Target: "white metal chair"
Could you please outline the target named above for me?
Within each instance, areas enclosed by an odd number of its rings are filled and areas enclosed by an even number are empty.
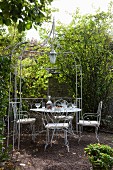
[[[20,126],[20,128],[21,128],[20,131],[21,133],[22,125],[26,125],[26,124],[29,124],[30,125],[30,128],[32,133],[32,140],[34,141],[35,140],[35,121],[36,121],[36,118],[30,118],[29,115],[27,114],[27,111],[25,115],[25,111],[24,114],[20,114],[20,115],[19,114],[17,115],[17,120],[16,123],[17,123],[17,129],[19,131],[19,126]],[[19,124],[21,124],[19,125]]]
[[[54,106],[57,108],[64,108],[66,111],[66,108],[70,106],[70,105],[67,101],[63,99],[58,99],[60,100],[56,100],[54,103]],[[62,116],[62,119],[67,120],[69,123],[69,129],[68,127],[69,132],[72,132],[72,121],[74,117],[74,115],[70,114],[71,115],[68,114],[67,116],[65,115]],[[57,115],[59,116],[56,116],[56,118],[60,118],[61,120],[61,116]],[[71,105],[72,105],[72,104],[71,103]]]
[[[67,116],[68,113],[64,112],[62,108],[61,109],[59,108],[58,110],[52,111],[53,110],[48,111],[48,110],[43,113],[43,119],[42,117],[43,124],[46,129],[46,139],[45,150],[49,143],[50,144],[51,144],[52,147],[52,144],[54,136],[56,136],[60,134],[63,134],[59,132],[64,132],[64,140],[65,144],[67,147],[68,153],[69,151],[69,144],[67,138],[67,134],[69,126],[69,121],[67,121],[67,120],[63,118],[63,116]],[[59,116],[59,118],[56,117]]]
[[[23,125],[29,124],[30,126],[30,127],[32,134],[32,140],[35,140],[35,124],[36,118],[33,118],[29,117],[29,115],[27,111],[20,111],[17,107],[17,103],[13,102],[12,101],[12,106],[14,114],[14,129],[16,133],[16,136],[17,134],[19,138],[21,132],[22,126]]]
[[[85,126],[90,127],[95,127],[95,131],[96,137],[99,143],[98,131],[99,125],[100,127],[101,115],[102,105],[102,101],[100,101],[100,104],[99,102],[97,113],[87,113],[83,114],[82,119],[80,119],[78,123],[79,127],[79,141],[77,142],[80,142],[81,138],[81,134],[83,129],[81,129]]]

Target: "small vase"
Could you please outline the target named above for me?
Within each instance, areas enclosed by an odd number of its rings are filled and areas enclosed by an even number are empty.
[[[51,98],[51,96],[48,96],[48,100],[46,104],[46,108],[48,109],[52,109],[52,101],[50,100]]]

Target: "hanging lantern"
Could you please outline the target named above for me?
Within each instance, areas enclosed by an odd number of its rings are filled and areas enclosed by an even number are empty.
[[[56,60],[57,53],[56,53],[54,49],[53,48],[50,52],[49,56],[50,58],[50,62],[53,64],[55,64]]]
[[[50,59],[50,62],[53,64],[55,64],[56,60],[57,53],[55,52],[54,47],[55,31],[55,21],[53,17],[52,31],[50,32],[53,33],[52,38],[51,46],[51,50],[49,55]]]

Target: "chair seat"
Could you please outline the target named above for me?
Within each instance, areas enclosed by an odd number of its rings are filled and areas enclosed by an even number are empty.
[[[22,124],[35,123],[36,119],[37,118],[23,118],[25,119],[21,119],[17,120],[17,124],[20,123]]]
[[[69,124],[67,123],[49,123],[44,127],[50,129],[55,129],[68,128],[69,126]]]
[[[55,116],[55,119],[59,118],[57,119],[63,119],[72,120],[73,118],[73,116]]]
[[[79,120],[78,124],[84,126],[99,126],[100,125],[98,121],[93,121],[83,120]]]
[[[66,116],[66,118],[70,120],[73,119],[73,116]]]

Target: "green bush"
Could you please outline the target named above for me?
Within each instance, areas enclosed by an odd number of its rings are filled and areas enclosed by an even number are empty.
[[[0,84],[0,98],[1,96],[0,101],[0,161],[4,161],[6,157],[7,160],[7,149],[3,147],[4,145],[4,139],[5,141],[4,132],[4,126],[5,128],[4,122],[4,118],[7,113],[8,100],[8,96],[9,80],[10,66],[11,62],[10,57],[2,56],[0,56],[0,81],[1,79]]]
[[[110,146],[102,144],[96,143],[98,144],[91,144],[87,146],[88,147],[84,149],[86,154],[87,155],[88,155],[89,160],[91,163],[93,167],[100,167],[100,169],[105,170],[110,170],[112,168],[113,164],[113,150]]]

